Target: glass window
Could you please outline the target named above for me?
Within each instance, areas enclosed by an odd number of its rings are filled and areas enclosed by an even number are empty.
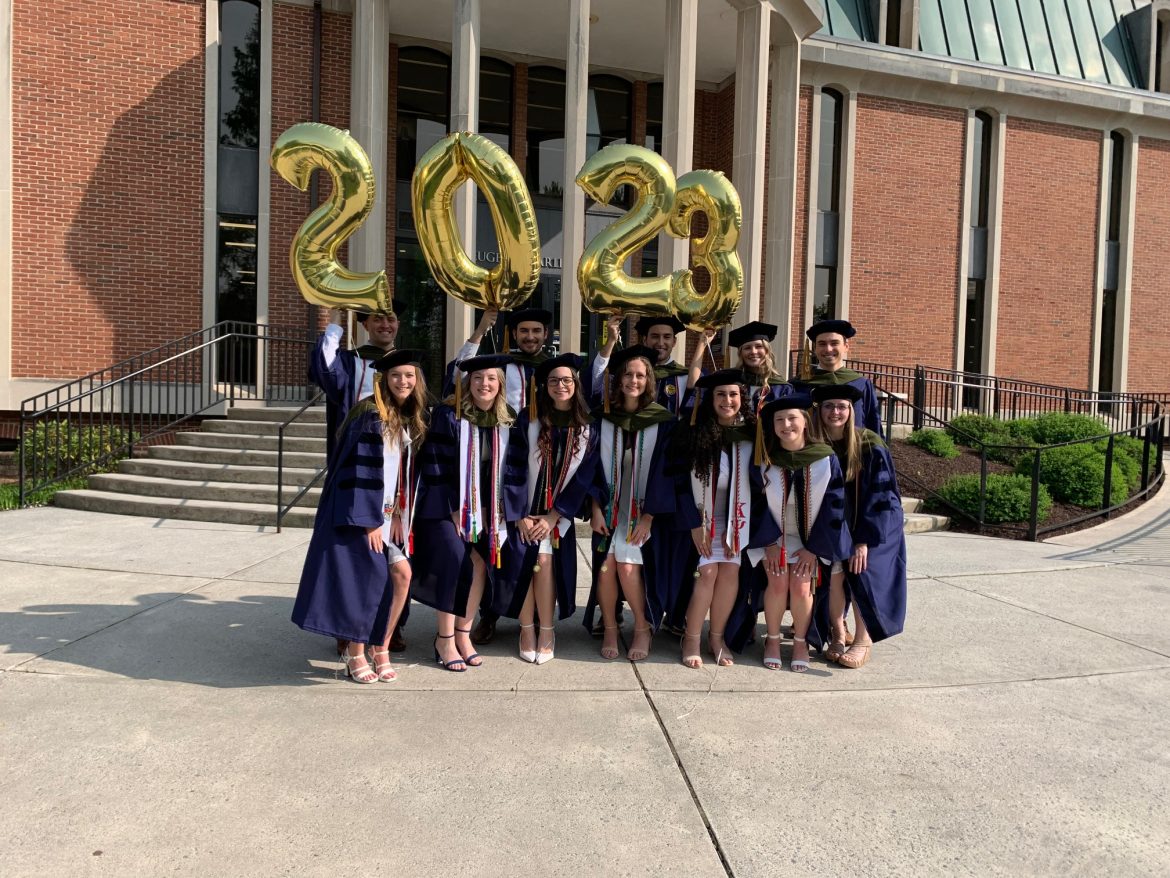
[[[1121,210],[1126,152],[1126,138],[1119,132],[1111,132],[1112,152],[1108,184],[1109,194],[1104,287],[1102,291],[1102,303],[1098,368],[1098,391],[1105,394],[1114,391],[1114,361],[1116,342],[1117,316],[1117,293],[1119,269]]]
[[[646,135],[644,146],[661,154],[663,150],[664,84],[660,81],[647,84]]]
[[[615,75],[590,75],[587,105],[586,158],[611,144],[629,142],[631,122],[632,83]]]
[[[224,0],[220,5],[219,108],[219,144],[256,149],[259,141],[260,43],[260,8],[258,3],[247,0]]]
[[[447,134],[450,120],[450,57],[444,53],[424,47],[404,47],[399,50],[398,66],[397,163],[396,175],[398,180],[409,182],[418,159],[432,146]]]
[[[887,15],[885,41],[886,45],[897,47],[900,46],[900,32],[901,4],[900,0],[888,0],[887,5]]]
[[[394,291],[395,298],[405,303],[397,342],[400,347],[424,351],[423,370],[428,382],[428,389],[436,396],[440,394],[443,374],[446,363],[445,346],[446,309],[450,298],[435,283],[416,240],[412,237],[399,236],[396,240]]]
[[[513,82],[513,67],[504,61],[489,57],[481,57],[480,74],[479,132],[503,148],[506,152],[510,152],[510,138],[512,122]]]
[[[1112,146],[1112,156],[1109,185],[1110,189],[1109,211],[1107,229],[1107,241],[1116,242],[1120,240],[1121,206],[1126,145],[1125,137],[1117,131],[1110,134]]]
[[[974,156],[972,182],[972,197],[970,205],[970,225],[978,227],[986,227],[988,223],[990,196],[991,161],[993,120],[987,113],[977,112],[974,117],[974,129],[973,144],[977,151]]]
[[[834,318],[836,314],[835,304],[837,281],[837,270],[835,266],[825,266],[817,265],[814,270],[814,293],[813,322]]]
[[[526,174],[530,191],[535,196],[547,196],[559,198],[563,193],[564,153],[565,75],[562,69],[544,66],[529,67],[528,98],[527,157]]]
[[[818,175],[817,206],[819,210],[837,212],[839,203],[843,95],[831,89],[822,89],[820,112],[820,139],[818,155]]]

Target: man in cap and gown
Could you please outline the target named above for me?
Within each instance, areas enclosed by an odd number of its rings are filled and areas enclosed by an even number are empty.
[[[847,320],[823,320],[813,325],[806,331],[816,363],[813,374],[806,378],[796,377],[792,379],[793,386],[809,394],[817,386],[847,384],[856,387],[861,394],[854,406],[857,425],[882,437],[880,408],[874,386],[871,380],[846,366],[850,348],[850,340],[857,334],[855,329]]]

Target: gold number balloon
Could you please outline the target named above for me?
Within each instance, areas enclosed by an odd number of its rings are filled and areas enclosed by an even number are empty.
[[[352,272],[339,262],[337,256],[339,248],[362,224],[372,209],[375,197],[374,175],[366,153],[349,133],[320,123],[297,123],[279,136],[271,151],[270,164],[281,177],[302,191],[307,190],[313,170],[321,167],[332,177],[333,187],[331,199],[312,212],[294,236],[290,251],[290,261],[293,277],[300,292],[310,302],[332,308],[368,308],[374,310],[387,310],[391,307],[385,272]]]
[[[735,249],[742,224],[742,209],[738,194],[723,173],[709,170],[695,170],[678,177],[675,202],[668,226],[669,233],[680,238],[689,237],[692,217],[697,212],[705,213],[708,221],[708,233],[693,242],[693,263],[704,266],[710,274],[711,285],[707,293],[701,295],[695,290],[692,270],[676,271],[672,276],[671,302],[676,316],[685,324],[695,329],[716,328],[727,324],[742,302],[744,285],[742,265]]]
[[[591,198],[606,204],[620,184],[632,184],[638,196],[634,206],[623,217],[603,230],[586,246],[578,266],[578,280],[586,307],[593,312],[614,314],[635,313],[658,316],[676,316],[690,328],[699,330],[724,326],[742,303],[744,274],[735,249],[743,216],[737,192],[722,173],[704,170],[689,172],[676,180],[668,163],[652,150],[628,144],[612,144],[589,158],[575,180]],[[701,295],[695,290],[691,268],[680,269],[665,277],[633,278],[621,268],[628,257],[648,243],[663,228],[674,237],[689,238],[692,215],[698,211],[707,215],[710,230],[694,244],[696,264],[704,266],[712,275],[710,291]]]
[[[421,157],[414,171],[411,191],[414,220],[420,246],[428,265],[438,284],[451,296],[477,308],[512,310],[528,299],[540,279],[540,244],[535,214],[528,189],[514,161],[503,149],[482,135],[456,131],[438,142]],[[474,181],[489,206],[499,246],[499,264],[491,270],[476,265],[466,251],[455,223],[453,200],[456,190],[468,180]]]

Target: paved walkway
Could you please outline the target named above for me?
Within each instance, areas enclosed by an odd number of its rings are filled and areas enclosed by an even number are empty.
[[[650,661],[603,663],[577,618],[560,628],[556,660],[542,667],[523,664],[514,654],[516,624],[504,624],[481,669],[453,675],[430,662],[431,614],[415,609],[398,683],[358,686],[339,677],[327,641],[298,631],[288,620],[308,534],[46,509],[0,513],[0,870],[5,875],[282,874],[335,876],[374,869],[389,875],[968,875],[1170,875],[1170,589],[1170,490],[1132,516],[1042,545],[942,533],[910,537],[910,617],[907,633],[879,646],[869,666],[854,672],[815,661],[808,675],[766,671],[754,651],[733,668],[688,670],[677,661],[677,642],[660,635]]]

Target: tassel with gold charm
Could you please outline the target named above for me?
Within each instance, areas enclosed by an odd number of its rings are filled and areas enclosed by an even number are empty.
[[[503,334],[503,347],[501,353],[509,353],[511,350],[511,346],[510,327],[505,323]]]
[[[812,375],[812,348],[811,341],[806,339],[804,344],[798,357],[797,373],[799,380],[808,380]]]
[[[454,406],[455,416],[457,420],[461,419],[462,387],[462,376],[456,367],[455,376]]]
[[[537,405],[537,393],[535,375],[533,375],[529,381],[529,401],[530,419],[534,419],[536,417]]]

